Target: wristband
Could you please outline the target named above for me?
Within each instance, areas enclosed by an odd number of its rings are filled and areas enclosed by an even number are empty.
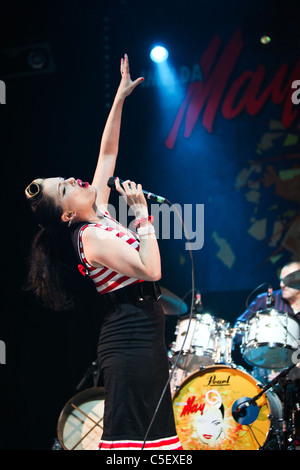
[[[140,227],[140,224],[144,222],[147,222],[148,221],[152,223],[154,221],[154,217],[151,215],[147,216],[149,217],[143,217],[139,219],[136,219],[133,225],[135,229],[136,228]]]
[[[154,234],[155,232],[155,230],[153,226],[151,225],[149,226],[141,227],[137,229],[138,235],[141,236],[150,234]]]

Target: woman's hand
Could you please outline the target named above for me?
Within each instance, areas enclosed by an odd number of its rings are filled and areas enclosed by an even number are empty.
[[[141,217],[148,217],[148,208],[146,200],[143,191],[142,193],[142,188],[141,184],[136,185],[136,183],[128,180],[123,182],[121,187],[121,185],[118,177],[117,179],[116,177],[115,184],[117,190],[124,198],[136,217],[140,218]]]
[[[123,98],[129,96],[136,86],[140,84],[144,79],[143,77],[140,77],[133,81],[131,79],[129,67],[129,62],[127,54],[125,54],[123,59],[122,57],[121,60],[120,70],[121,74],[121,81],[117,93]]]
[[[101,230],[96,227],[90,226],[83,232],[83,244],[85,256],[90,265],[101,268],[104,266],[123,275],[146,281],[158,281],[161,277],[161,262],[158,244],[155,234],[151,229],[145,233],[138,233],[140,242],[138,251],[120,237],[116,237],[111,231]],[[148,219],[148,210],[147,203],[141,185],[128,180],[120,184],[120,180],[116,177],[115,184],[116,188],[132,209],[136,218],[145,218],[145,221],[140,221],[140,225],[141,229],[152,224]]]

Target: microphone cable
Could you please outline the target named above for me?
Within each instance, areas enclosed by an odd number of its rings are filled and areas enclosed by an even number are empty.
[[[147,430],[144,438],[143,443],[141,450],[144,450],[148,435],[150,431],[157,414],[160,407],[165,394],[168,387],[172,378],[173,374],[183,350],[190,327],[191,321],[193,316],[194,308],[194,296],[193,294],[192,298],[189,316],[189,320],[185,337],[177,356],[176,360],[172,368],[167,381],[164,387],[153,415]],[[187,243],[191,262],[191,279],[192,289],[187,293],[192,292],[194,295],[195,290],[194,269],[194,263],[190,241],[188,233],[183,220],[176,206],[175,206],[169,201],[165,198],[156,195],[143,190],[143,192],[147,199],[151,199],[157,201],[155,202],[164,203],[174,207],[178,217],[182,225]],[[115,189],[115,177],[110,177],[107,184],[111,189]],[[120,179],[121,185],[124,181]]]
[[[248,311],[248,308],[251,312],[255,313],[256,311],[249,309],[250,303],[249,305],[250,299],[258,290],[267,285],[269,284],[265,282],[256,287],[256,288],[251,291],[247,298],[245,302],[245,306]]]
[[[141,450],[144,450],[145,445],[150,431],[154,421],[156,417],[167,389],[173,376],[173,374],[183,350],[190,326],[194,310],[194,296],[193,294],[192,298],[189,316],[189,320],[184,340],[179,351],[175,362],[172,367],[170,372],[169,377],[164,387],[155,410],[147,430],[144,438],[143,443]],[[191,281],[192,287],[190,291],[194,293],[195,289],[194,267],[194,263],[190,241],[185,225],[181,216],[176,206],[172,206],[174,207],[179,219],[181,222],[185,235],[188,245],[189,252],[191,263]],[[171,206],[172,205],[168,200],[168,204]]]

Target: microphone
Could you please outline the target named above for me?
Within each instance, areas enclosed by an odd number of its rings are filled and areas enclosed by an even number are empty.
[[[268,290],[266,302],[266,306],[267,308],[271,308],[274,304],[274,302],[273,289],[271,285],[269,285]]]
[[[242,397],[235,401],[232,407],[232,415],[236,422],[243,425],[249,425],[253,423],[258,417],[260,409],[256,402],[252,403],[252,399],[248,397]]]
[[[142,191],[147,199],[155,201],[161,203],[165,203],[170,204],[168,200],[165,198],[161,196],[159,196],[153,193],[143,190]],[[116,190],[115,183],[116,177],[110,177],[107,183],[108,187],[112,189],[112,190]],[[120,179],[119,179],[121,186],[124,181]]]
[[[194,311],[197,313],[202,313],[203,311],[203,306],[201,297],[201,293],[197,289],[196,296],[194,304]]]

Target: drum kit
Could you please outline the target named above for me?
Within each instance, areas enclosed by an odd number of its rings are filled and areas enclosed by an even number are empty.
[[[256,312],[246,322],[237,322],[233,328],[228,322],[203,311],[202,303],[196,297],[193,315],[179,316],[175,332],[175,340],[172,344],[170,354],[170,381],[176,429],[184,450],[292,450],[296,448],[296,420],[299,420],[300,406],[299,384],[295,385],[300,378],[299,357],[300,321],[287,313],[282,313],[270,308]],[[233,362],[232,352],[239,345],[244,360],[254,368],[251,373]]]
[[[162,288],[162,303],[165,315],[176,317],[175,339],[168,352],[170,367],[169,385],[171,389],[176,429],[184,450],[294,450],[297,446],[296,428],[299,423],[300,405],[299,382],[300,378],[299,355],[300,322],[290,314],[278,312],[272,308],[256,312],[245,322],[238,322],[232,327],[229,322],[215,317],[203,309],[200,293],[196,295],[192,314],[188,314],[188,308],[184,301],[166,289]],[[94,363],[94,370],[89,369],[96,379],[94,386],[75,395],[64,407],[58,421],[57,432],[60,445],[65,450],[86,450],[97,447],[102,435],[105,392],[103,388],[97,386],[98,372]],[[232,357],[232,351],[238,346],[244,359],[254,369],[251,373],[243,367],[234,363]]]

